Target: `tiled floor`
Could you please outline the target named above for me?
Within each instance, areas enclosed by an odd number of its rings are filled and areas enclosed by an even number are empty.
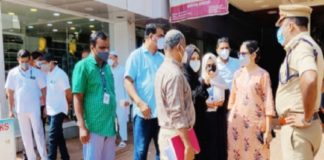
[[[71,139],[67,141],[67,143],[68,147],[71,158],[71,160],[82,160],[82,146],[79,141],[78,139]],[[117,148],[116,153],[116,160],[133,160],[133,144],[131,143],[129,144],[128,144],[126,148],[122,149]],[[281,148],[280,143],[280,135],[277,131],[277,137],[272,141],[271,148],[271,160],[282,160],[280,148]],[[324,135],[323,133],[322,146],[322,147],[316,157],[315,160],[323,160],[324,154]],[[153,145],[151,144],[149,153],[148,154],[148,160],[154,160],[154,156],[155,152]],[[18,155],[18,156],[17,160],[22,160],[21,155]],[[131,136],[130,138],[131,140],[128,142],[132,142],[132,138]]]

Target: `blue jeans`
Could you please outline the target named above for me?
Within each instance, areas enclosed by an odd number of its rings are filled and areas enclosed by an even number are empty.
[[[154,159],[159,160],[160,158],[160,154],[158,144],[158,138],[159,128],[157,118],[146,120],[138,116],[134,116],[134,132],[134,160],[146,160],[147,158],[147,154],[149,146],[151,139],[153,139],[156,151],[156,158]]]
[[[64,160],[69,160],[70,158],[67,149],[63,133],[63,127],[62,129],[63,121],[66,116],[64,113],[59,113],[59,114],[52,116],[51,115],[49,119],[50,121],[49,138],[48,157],[49,160],[56,160],[57,154],[57,148],[59,148],[61,155],[61,159]]]

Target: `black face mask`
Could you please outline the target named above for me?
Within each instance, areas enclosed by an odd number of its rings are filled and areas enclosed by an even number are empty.
[[[216,65],[214,64],[210,65],[206,65],[208,66],[206,67],[208,72],[212,71],[215,72],[216,70]]]

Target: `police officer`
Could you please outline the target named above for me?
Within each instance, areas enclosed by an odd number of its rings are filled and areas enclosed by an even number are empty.
[[[276,103],[277,104],[276,108],[280,117],[279,121],[282,125],[281,130],[281,141],[283,157],[286,160],[313,160],[320,147],[322,132],[321,123],[317,111],[319,110],[320,104],[324,71],[324,64],[322,52],[320,48],[312,38],[309,33],[308,28],[309,21],[312,10],[310,7],[301,5],[282,5],[278,7],[280,16],[276,24],[279,28],[277,34],[278,41],[284,48],[286,52],[286,57],[280,68],[279,80],[280,80],[277,92]]]

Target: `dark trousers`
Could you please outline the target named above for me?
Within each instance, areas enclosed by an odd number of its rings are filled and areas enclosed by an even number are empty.
[[[205,115],[205,121],[206,123],[205,128],[206,126],[205,139],[206,139],[204,149],[206,150],[203,152],[204,160],[227,160],[227,107],[229,96],[229,90],[225,90],[225,101],[223,106],[218,108],[219,109],[215,112],[206,112]]]
[[[147,154],[149,146],[151,139],[153,139],[156,151],[156,158],[154,159],[158,160],[160,159],[159,155],[158,138],[159,128],[157,118],[146,120],[138,116],[135,116],[134,119],[134,146],[134,160],[146,160],[147,158]]]
[[[66,116],[64,113],[59,113],[59,114],[52,116],[50,116],[50,121],[49,138],[48,157],[49,160],[56,160],[57,154],[57,148],[59,148],[61,155],[61,159],[64,160],[69,160],[70,158],[67,149],[63,133],[63,127],[62,129],[63,121]]]
[[[41,118],[43,126],[44,135],[46,135],[45,129],[46,121],[47,117],[46,119],[47,115],[44,115],[44,110],[46,106],[41,106]]]

